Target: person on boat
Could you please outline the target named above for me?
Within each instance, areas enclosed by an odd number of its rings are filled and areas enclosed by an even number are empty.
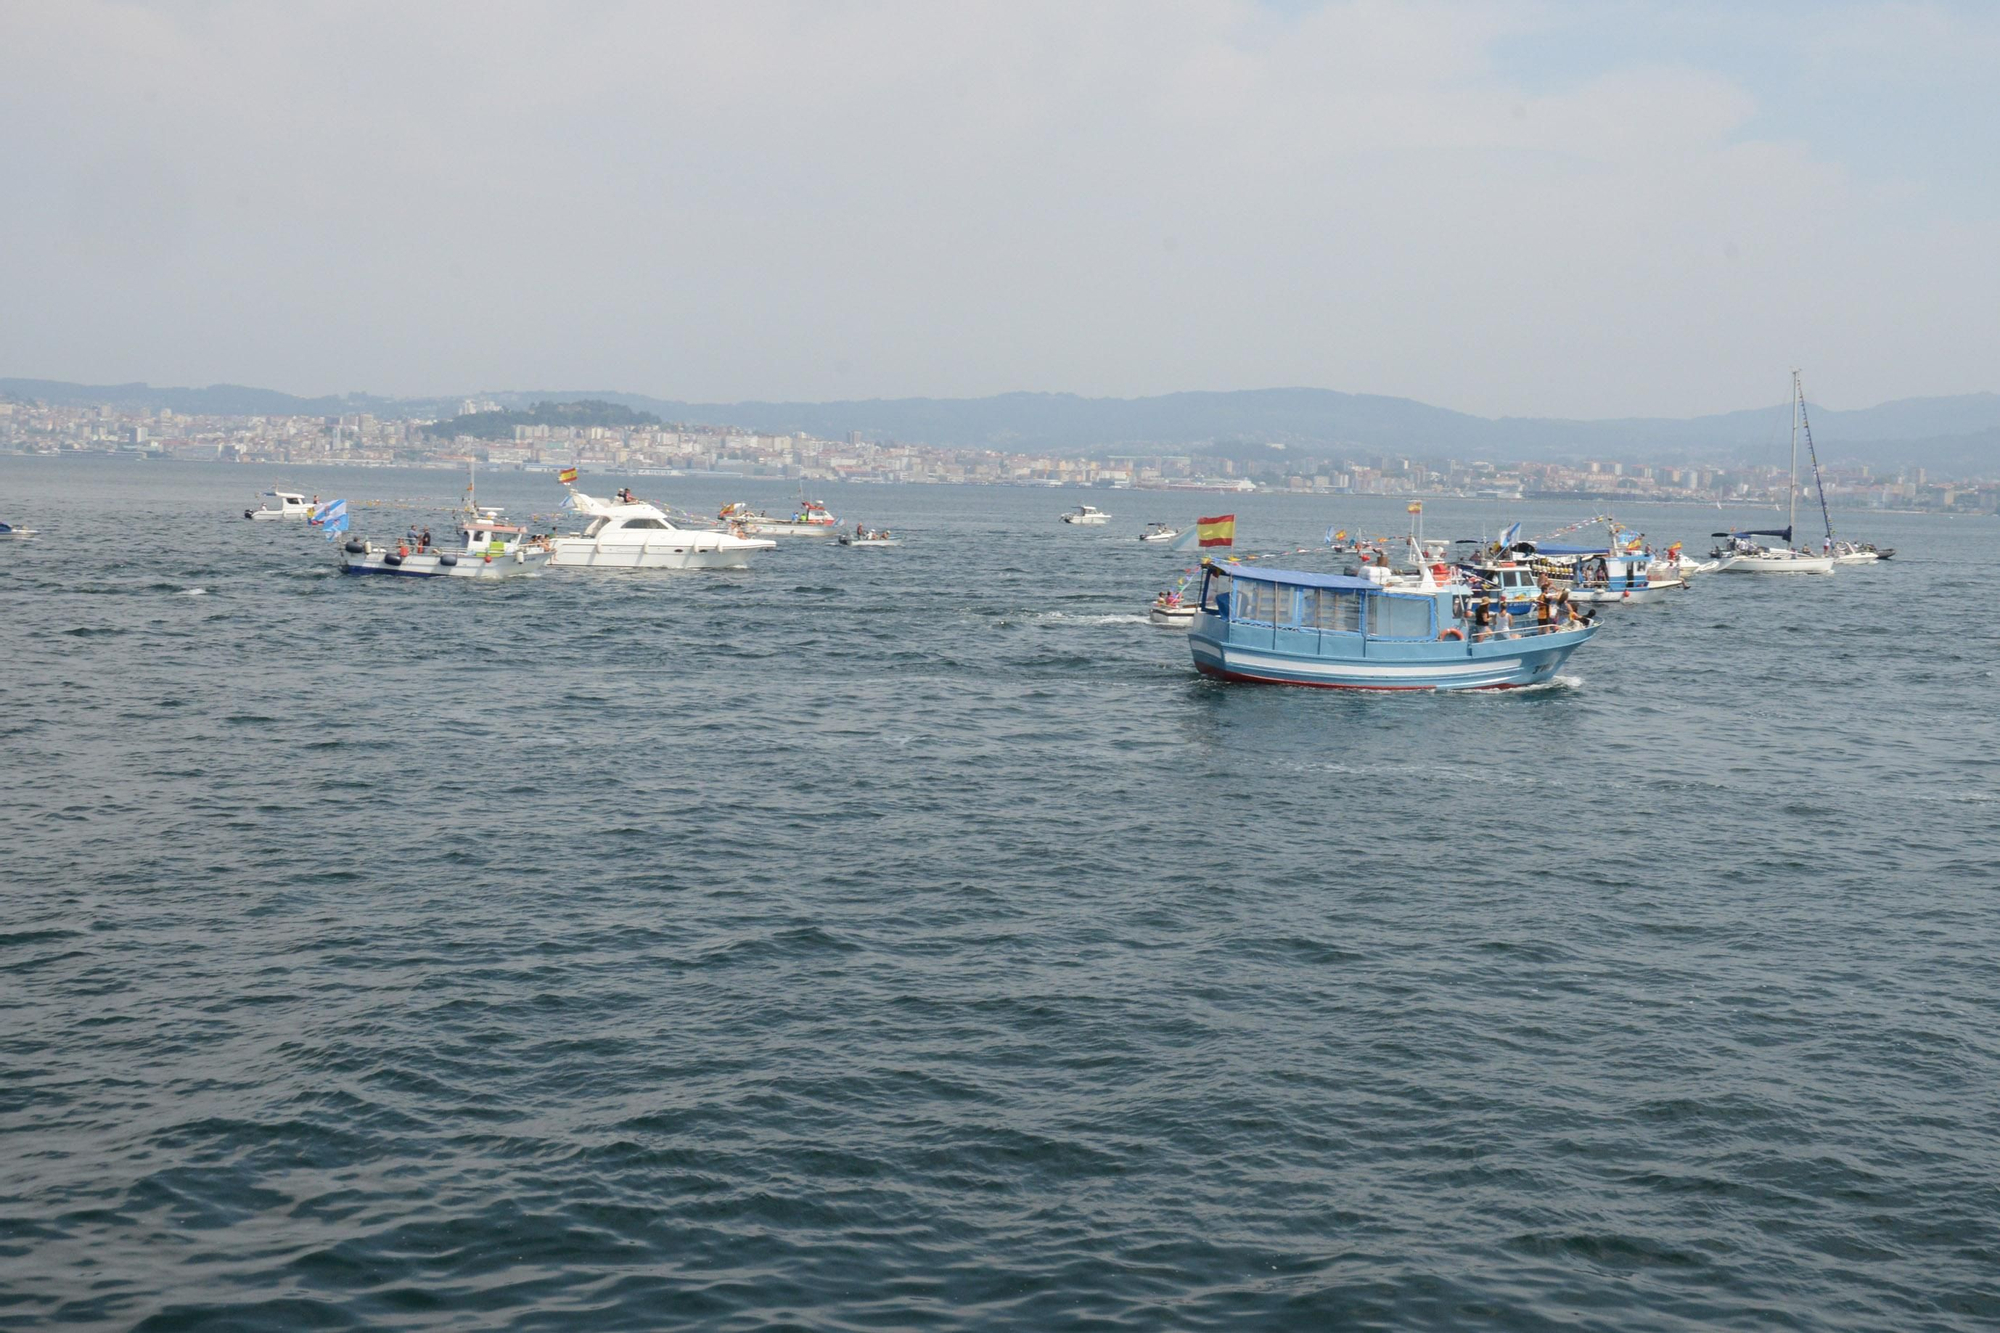
[[[418,544],[419,536],[418,529],[414,523],[408,529],[406,533],[405,544],[409,547],[414,547]]]
[[[418,549],[419,553],[427,552],[431,545],[433,539],[429,528],[425,527],[419,535]]]
[[[1487,598],[1476,598],[1473,602],[1472,615],[1474,627],[1473,640],[1483,640],[1490,637],[1492,626],[1492,604]]]
[[[1551,597],[1548,581],[1544,577],[1536,604],[1535,611],[1538,632],[1545,633],[1554,628],[1555,605]]]

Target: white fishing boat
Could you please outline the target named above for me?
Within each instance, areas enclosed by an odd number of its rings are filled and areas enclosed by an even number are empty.
[[[0,522],[0,541],[16,541],[23,542],[32,540],[39,534],[37,529],[18,527],[4,522]]]
[[[851,534],[844,533],[839,536],[838,543],[843,546],[860,547],[896,547],[902,544],[900,539],[894,537],[888,529],[871,529],[857,523],[855,531]]]
[[[560,568],[654,569],[746,569],[752,554],[777,548],[774,540],[751,536],[739,525],[724,531],[681,527],[661,508],[624,492],[614,500],[603,500],[570,488],[566,506],[590,518],[582,533],[553,537],[550,565]]]
[[[271,521],[285,519],[305,520],[311,517],[315,505],[307,500],[303,494],[274,489],[263,494],[257,508],[247,508],[244,512],[244,519],[256,521]]]
[[[1154,522],[1147,525],[1145,530],[1137,537],[1140,542],[1169,542],[1180,535],[1181,530],[1161,523]]]
[[[1066,524],[1079,525],[1104,525],[1112,517],[1109,513],[1087,504],[1083,504],[1061,515],[1061,521]]]
[[[822,503],[802,498],[799,506],[789,518],[779,518],[751,508],[740,502],[724,506],[717,517],[753,537],[781,537],[796,536],[823,537],[837,535],[838,522]]]
[[[464,522],[459,529],[464,547],[454,553],[436,546],[412,545],[406,540],[391,547],[377,547],[369,540],[350,540],[341,547],[344,573],[414,577],[498,578],[536,572],[550,560],[548,540],[534,537],[526,529],[484,518]]]
[[[1725,543],[1712,551],[1719,572],[1762,574],[1832,574],[1835,564],[1831,554],[1819,555],[1792,546],[1798,496],[1797,459],[1799,433],[1804,413],[1804,404],[1799,372],[1793,371],[1793,398],[1791,418],[1791,464],[1788,524],[1784,530],[1736,530],[1711,534]],[[1758,537],[1780,538],[1786,545],[1774,546],[1753,541]],[[1828,519],[1828,541],[1832,537]]]

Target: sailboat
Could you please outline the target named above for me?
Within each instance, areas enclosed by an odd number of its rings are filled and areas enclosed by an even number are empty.
[[[1802,399],[1799,405],[1800,424],[1805,437],[1823,517],[1826,535],[1823,553],[1829,555],[1836,564],[1862,564],[1873,563],[1894,555],[1894,550],[1837,538],[1833,530],[1823,482]]]
[[[1784,530],[1750,530],[1718,532],[1711,535],[1726,542],[1711,553],[1719,561],[1717,572],[1812,574],[1832,574],[1834,566],[1832,554],[1818,555],[1792,546],[1798,495],[1797,461],[1798,441],[1805,408],[1799,371],[1792,373],[1791,452],[1788,524]],[[1786,544],[1781,547],[1766,546],[1751,540],[1757,537],[1776,537]]]

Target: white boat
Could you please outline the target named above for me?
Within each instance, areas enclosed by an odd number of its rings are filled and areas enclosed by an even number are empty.
[[[257,508],[244,510],[244,519],[256,521],[267,521],[285,519],[305,520],[311,516],[315,507],[302,494],[273,489],[264,493]],[[275,500],[275,504],[262,503]]]
[[[32,540],[39,534],[37,529],[16,527],[4,522],[0,522],[0,541],[27,541]]]
[[[799,507],[789,518],[779,518],[752,509],[740,502],[724,506],[718,515],[721,520],[741,529],[748,535],[758,537],[802,536],[821,537],[836,535],[838,528],[837,520],[822,503],[802,499]]]
[[[406,540],[391,548],[378,548],[369,540],[349,540],[342,547],[344,573],[416,577],[497,578],[535,572],[547,563],[551,554],[546,539],[532,537],[526,529],[484,518],[466,521],[459,528],[464,544],[462,549],[452,553],[437,547],[413,547]]]
[[[1719,572],[1762,574],[1832,574],[1835,563],[1831,555],[1818,555],[1792,546],[1798,495],[1797,462],[1798,442],[1804,407],[1799,371],[1794,370],[1791,422],[1791,465],[1788,524],[1784,530],[1751,530],[1720,532],[1711,535],[1727,543],[1712,551]],[[1786,544],[1782,547],[1765,545],[1751,539],[1762,536],[1779,538]],[[1831,541],[1830,518],[1828,536]]]
[[[900,539],[895,538],[888,529],[870,529],[858,523],[852,535],[844,533],[837,538],[840,545],[858,547],[894,547],[902,545]]]
[[[668,569],[745,569],[754,553],[776,549],[776,541],[750,536],[739,527],[724,531],[680,527],[659,507],[623,493],[619,499],[602,500],[571,488],[566,506],[591,518],[583,533],[552,538],[550,564],[557,568]]]
[[[1835,565],[1875,563],[1894,555],[1893,549],[1878,548],[1873,543],[1859,543],[1835,537],[1830,512],[1804,401],[1799,372],[1794,370],[1794,384],[1798,427],[1805,439],[1825,528],[1821,554],[1831,559]]]
[[[1180,535],[1181,530],[1156,522],[1148,524],[1146,528],[1137,538],[1142,542],[1168,542]]]
[[[1083,504],[1072,510],[1061,515],[1061,521],[1067,524],[1078,525],[1102,525],[1108,522],[1112,515],[1087,504]]]
[[[1184,629],[1190,628],[1199,608],[1195,603],[1187,599],[1181,590],[1175,589],[1161,592],[1149,607],[1148,616],[1150,623],[1166,627]]]

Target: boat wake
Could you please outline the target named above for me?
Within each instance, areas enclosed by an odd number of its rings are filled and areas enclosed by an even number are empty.
[[[1057,611],[1034,615],[1031,619],[1043,622],[1056,622],[1083,625],[1150,624],[1148,617],[1143,614],[1123,613],[1079,614]]]
[[[180,595],[192,597],[207,595],[207,591],[205,588],[195,587],[182,590]]]

